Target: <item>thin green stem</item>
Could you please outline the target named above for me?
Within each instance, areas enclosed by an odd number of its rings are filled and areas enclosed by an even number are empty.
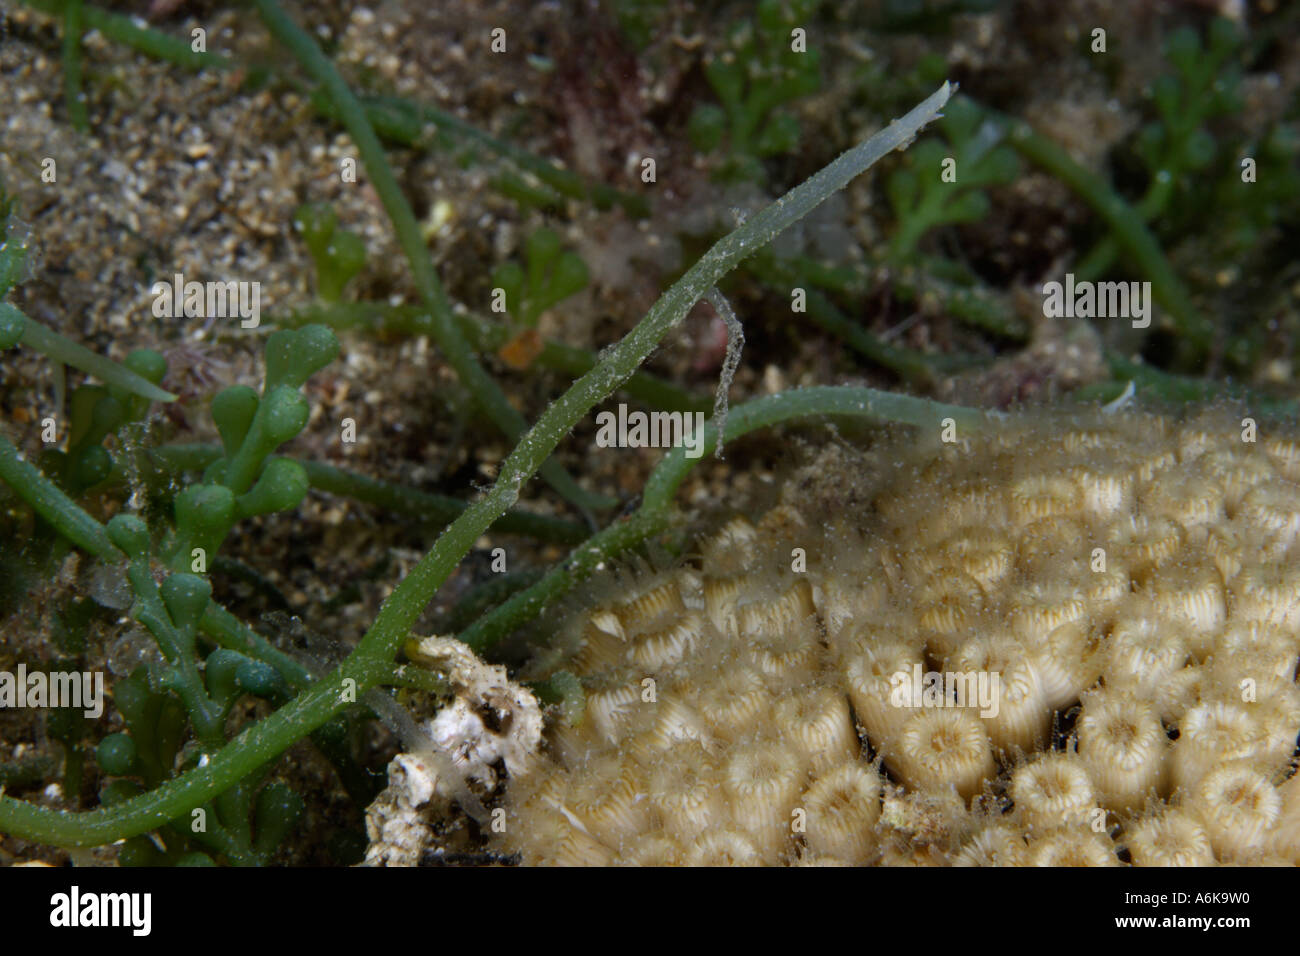
[[[1261,414],[1295,416],[1300,405],[1296,400],[1276,397],[1237,384],[1172,374],[1116,353],[1107,353],[1106,359],[1111,375],[1116,381],[1098,383],[1078,389],[1070,394],[1073,399],[1082,401],[1099,399],[1105,401],[1118,397],[1130,382],[1139,390],[1162,401],[1179,406],[1226,401],[1238,402]]]
[[[513,595],[530,587],[544,576],[544,570],[535,566],[516,571],[491,575],[487,580],[473,587],[445,614],[439,617],[435,626],[438,633],[454,633],[465,629],[494,607],[502,603]]]
[[[394,483],[374,479],[318,462],[302,462],[312,487],[318,490],[355,499],[359,501],[432,524],[446,524],[464,511],[466,504],[456,498],[424,492]],[[526,535],[541,540],[559,543],[570,543],[581,539],[587,534],[581,526],[573,522],[520,510],[511,510],[490,526],[492,530],[502,533]]]
[[[935,283],[944,306],[948,313],[967,325],[1008,340],[1022,342],[1029,338],[1029,330],[1023,321],[1018,319],[1009,307],[994,300],[990,293],[980,290],[954,287],[940,280]]]
[[[1108,226],[1119,245],[1132,259],[1137,270],[1149,280],[1154,298],[1173,315],[1178,332],[1197,350],[1203,352],[1213,344],[1214,326],[1195,306],[1141,216],[1104,181],[1071,158],[1061,146],[1035,132],[1029,125],[1021,121],[1011,121],[1011,129],[1008,141],[1020,154],[1057,177],[1093,208]]]
[[[88,111],[83,92],[82,61],[81,47],[84,24],[83,0],[63,0],[63,24],[62,47],[64,90],[65,105],[71,124],[78,132],[85,133],[89,131]]]
[[[113,385],[152,401],[163,402],[175,401],[176,396],[162,389],[125,367],[70,340],[28,317],[10,303],[4,302],[0,304],[0,311],[6,318],[19,317],[24,322],[20,343],[54,360],[78,369],[109,385]]]
[[[687,412],[708,411],[712,405],[711,400],[690,393],[655,375],[637,371],[620,386],[620,391],[656,409]],[[595,368],[599,359],[587,350],[548,340],[543,345],[537,360],[539,365],[575,378]],[[488,327],[482,331],[485,343],[501,339],[501,345],[505,345],[505,337],[499,327]]]
[[[311,486],[317,490],[346,497],[430,524],[444,525],[464,511],[465,503],[456,498],[424,492],[394,483],[372,478],[319,462],[299,461],[306,473]],[[558,543],[573,543],[584,538],[587,532],[577,523],[516,510],[505,515],[492,527],[496,532],[524,535]],[[178,444],[149,449],[150,457],[168,472],[189,471],[201,472],[224,454],[220,445],[196,444]],[[269,461],[288,456],[270,456]]]
[[[65,538],[89,553],[108,561],[117,562],[123,558],[110,540],[103,526],[81,508],[37,468],[22,457],[15,446],[4,436],[0,434],[0,479]]]
[[[817,289],[805,289],[807,314],[821,328],[842,340],[865,358],[894,372],[903,380],[922,386],[932,384],[936,376],[936,367],[943,357],[931,356],[912,350],[889,345],[842,313],[828,298]],[[793,288],[801,284],[802,280],[796,271],[783,265],[776,257],[766,255],[761,262],[752,264],[749,272],[770,289],[780,285],[782,294],[788,296]]]
[[[448,130],[461,138],[478,144],[507,159],[563,196],[591,202],[603,209],[616,204],[633,217],[642,218],[649,214],[648,202],[642,197],[631,195],[603,184],[589,183],[577,175],[553,162],[536,156],[510,143],[497,139],[450,113],[430,106],[391,96],[365,96],[362,102],[377,132],[385,137],[409,146],[419,145],[431,128]]]
[[[534,585],[515,594],[456,636],[477,652],[488,648],[522,624],[534,618],[556,599],[587,578],[600,566],[611,558],[627,552],[664,531],[668,527],[670,518],[666,510],[643,505],[632,516],[621,519],[590,538]],[[708,452],[716,446],[716,431],[711,431],[712,441],[708,446]],[[728,439],[732,436],[732,422],[728,420]]]
[[[452,688],[445,675],[419,666],[405,664],[392,666],[383,678],[382,683],[388,686],[415,689],[439,696],[449,694]]]
[[[108,38],[153,58],[165,61],[195,71],[206,69],[234,70],[238,65],[233,61],[217,54],[193,52],[190,41],[173,37],[156,30],[138,26],[130,17],[112,13],[94,5],[81,4],[84,28],[98,31]],[[63,0],[19,0],[22,4],[51,15],[58,15],[62,9]]]
[[[430,311],[427,329],[464,385],[479,401],[495,425],[512,441],[517,441],[527,428],[527,422],[484,369],[455,321],[450,302],[434,269],[418,223],[399,186],[366,112],[332,63],[308,33],[299,28],[274,0],[255,0],[258,10],[270,33],[290,51],[306,71],[324,89],[358,151],[410,265],[417,290]],[[614,506],[618,501],[583,490],[557,462],[547,462],[541,469],[542,478],[581,512]]]
[[[200,630],[211,640],[219,646],[239,651],[271,665],[296,689],[304,689],[314,680],[311,673],[295,659],[276,648],[267,640],[218,603],[211,601],[200,621]]]
[[[285,327],[295,327],[310,323],[320,323],[339,331],[363,326],[378,331],[394,331],[410,335],[426,331],[420,317],[427,311],[418,306],[397,305],[381,302],[322,303],[310,306],[282,319],[263,319]],[[711,399],[695,396],[656,376],[638,370],[621,388],[625,393],[656,408],[677,411],[707,411],[711,406]],[[546,339],[535,361],[539,366],[576,377],[594,368],[598,360],[591,351]],[[512,332],[505,326],[474,315],[458,314],[456,319],[473,346],[481,352],[494,352],[510,342]]]
[[[1146,224],[1162,214],[1173,194],[1175,173],[1167,168],[1157,170],[1144,196],[1133,208]],[[1107,235],[1100,239],[1075,267],[1076,280],[1091,281],[1098,279],[1111,268],[1119,254],[1119,247],[1113,236]]]

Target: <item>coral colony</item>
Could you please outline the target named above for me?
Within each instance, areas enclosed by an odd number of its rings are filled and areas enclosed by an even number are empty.
[[[821,514],[787,502],[752,522],[738,517],[699,544],[697,559],[679,568],[637,574],[573,621],[566,636],[587,697],[584,717],[552,726],[544,754],[512,783],[500,845],[531,863],[790,864],[1117,864],[1120,849],[1137,865],[1300,862],[1300,783],[1285,779],[1300,727],[1300,503],[1291,484],[1300,476],[1300,435],[1253,435],[1251,424],[1212,414],[1180,422],[1156,415],[1122,413],[1088,418],[1023,417],[955,442],[890,447],[874,459],[883,472],[867,515]]]

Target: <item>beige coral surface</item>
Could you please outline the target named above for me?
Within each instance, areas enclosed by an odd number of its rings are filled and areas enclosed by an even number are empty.
[[[869,864],[1138,865],[1300,862],[1300,787],[1290,775],[1300,724],[1300,439],[1237,415],[1207,412],[1179,423],[1154,413],[1124,412],[1085,417],[1019,416],[983,433],[903,440],[875,453],[873,507],[858,514],[814,514],[815,503],[787,500],[753,523],[738,516],[701,543],[692,561],[674,568],[630,574],[569,624],[570,669],[582,677],[586,712],[574,725],[555,720],[538,765],[511,782],[502,848],[531,864]]]

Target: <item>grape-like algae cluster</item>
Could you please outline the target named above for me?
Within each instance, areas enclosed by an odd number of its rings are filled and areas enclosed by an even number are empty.
[[[826,515],[792,497],[753,522],[737,517],[702,542],[687,565],[636,574],[570,623],[571,669],[582,678],[586,707],[580,721],[556,721],[537,767],[512,782],[501,847],[534,864],[1194,864],[1300,862],[1300,786],[1288,779],[1300,724],[1300,493],[1300,439],[1237,416],[1209,412],[1180,422],[1148,413],[1100,413],[1084,417],[1027,415],[953,441],[891,446],[873,456],[880,474],[869,511]],[[953,696],[955,688],[995,687],[995,700]]]

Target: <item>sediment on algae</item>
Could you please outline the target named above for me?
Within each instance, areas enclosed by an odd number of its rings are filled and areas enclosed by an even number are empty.
[[[1214,411],[1178,420],[1144,411],[1076,415],[1027,414],[947,442],[896,441],[869,455],[871,508],[819,510],[817,498],[796,490],[753,522],[738,516],[702,540],[681,567],[644,572],[566,622],[567,667],[582,679],[586,710],[577,721],[552,720],[544,753],[509,785],[506,829],[495,844],[533,864],[1135,864],[1300,863],[1300,801],[1290,772],[1300,725],[1300,494],[1300,434]],[[945,684],[930,694],[931,673]]]

